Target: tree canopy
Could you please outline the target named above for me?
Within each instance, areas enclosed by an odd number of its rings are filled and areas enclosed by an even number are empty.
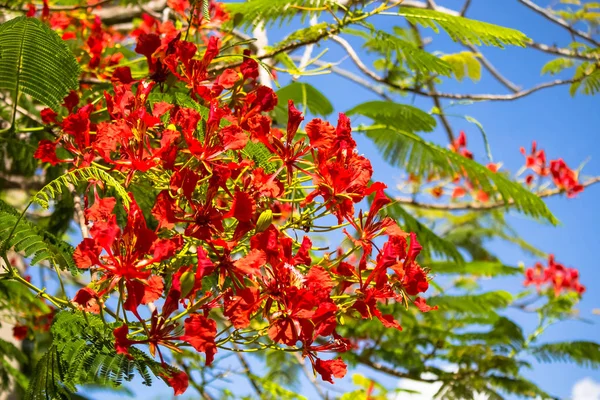
[[[576,308],[590,283],[565,261],[529,243],[530,238],[514,229],[510,216],[517,214],[543,224],[559,224],[545,200],[563,195],[573,201],[599,180],[542,149],[544,141],[514,144],[523,156],[523,166],[514,173],[493,156],[485,125],[461,111],[478,102],[510,102],[560,86],[572,96],[591,96],[600,91],[600,3],[572,0],[546,7],[529,0],[516,0],[522,8],[564,31],[571,44],[564,47],[530,38],[526,27],[507,27],[469,18],[470,0],[453,10],[431,0],[254,0],[222,3],[211,0],[86,0],[0,1],[0,324],[12,328],[12,337],[0,336],[0,389],[26,399],[87,399],[91,390],[132,391],[131,381],[172,387],[174,394],[206,398],[295,398],[384,399],[403,394],[398,379],[436,384],[438,399],[558,398],[525,374],[538,363],[566,362],[591,368],[600,367],[600,344],[590,341],[548,341],[544,334],[549,327],[567,320],[588,320]],[[518,87],[484,55],[489,48],[516,47],[553,56],[541,69],[542,81],[532,87]],[[336,75],[374,95],[335,115],[337,93],[310,81],[317,76],[324,80]],[[506,243],[539,260],[532,265],[509,265],[494,243]],[[503,89],[497,93],[472,93],[461,89],[482,79],[492,79]],[[337,46],[352,69],[330,60],[327,48]],[[399,173],[383,181],[375,171],[384,161]],[[469,144],[472,137],[481,137],[486,151],[477,154]],[[455,116],[473,126],[469,134],[455,129]],[[378,153],[365,155],[360,144],[368,140]],[[248,391],[230,383],[246,382]],[[435,47],[439,39],[453,45]],[[525,317],[534,329],[519,322]]]

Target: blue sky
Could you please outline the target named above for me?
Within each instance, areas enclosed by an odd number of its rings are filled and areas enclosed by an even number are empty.
[[[583,172],[584,177],[600,175],[600,142],[598,138],[600,123],[600,98],[579,95],[573,98],[568,94],[568,86],[559,86],[512,102],[487,102],[455,107],[454,113],[472,116],[482,123],[487,132],[495,160],[503,160],[506,168],[515,172],[524,161],[518,147],[528,147],[535,139],[551,159],[561,157],[573,168],[586,159],[590,159]],[[524,237],[544,251],[555,254],[559,261],[579,269],[582,281],[588,288],[579,307],[582,317],[592,320],[594,324],[572,321],[551,327],[543,337],[545,341],[580,340],[600,340],[600,317],[592,315],[592,310],[600,307],[600,275],[597,252],[600,247],[598,200],[600,196],[600,184],[588,188],[575,199],[556,197],[548,200],[548,205],[562,223],[559,227],[535,223],[525,217],[516,215],[510,218]],[[515,0],[474,0],[467,17],[519,29],[535,40],[566,47],[570,40],[569,34],[527,9]],[[504,49],[484,48],[483,53],[508,78],[525,89],[556,77],[540,76],[541,67],[553,57],[532,49],[510,48]],[[567,398],[571,395],[572,387],[586,376],[600,383],[600,375],[597,371],[559,363],[542,365],[536,363],[534,369],[526,373],[549,392]],[[360,103],[377,98],[371,92],[335,75],[301,78],[315,86],[330,98],[337,112],[347,110]],[[358,137],[359,151],[371,158],[375,171],[375,178],[393,186],[402,173],[379,160],[375,148],[364,138]],[[464,93],[508,93],[484,71],[482,80],[478,83],[464,82],[460,84],[446,82],[438,88],[442,91]],[[451,121],[456,132],[464,128],[469,138],[469,147],[483,162],[485,153],[481,137],[476,126],[454,117]],[[427,29],[424,34],[434,39],[427,49],[451,53],[465,49],[454,44],[442,33],[438,35]],[[499,244],[495,247],[508,265],[516,265],[520,260],[530,265],[534,260],[508,246]],[[136,384],[131,388],[140,396],[151,398],[163,398],[173,392],[159,382],[151,389]],[[322,59],[333,62],[341,60],[345,54],[336,43],[329,41],[323,45],[331,49]],[[385,16],[372,21],[381,30],[401,23],[400,18]],[[431,110],[431,99],[408,96],[400,101]],[[438,5],[456,9],[462,6],[463,0],[437,0]],[[427,136],[433,140],[446,144],[446,134],[441,128]],[[230,385],[243,389],[249,389],[244,379],[235,378]],[[351,71],[358,72],[350,60],[346,58],[340,66]],[[312,397],[312,390],[307,382],[303,382],[300,391]],[[273,36],[278,37],[292,28],[275,28]],[[506,280],[506,285],[521,285],[521,279]],[[526,327],[532,324],[525,319],[519,319]],[[102,399],[112,398],[103,394]],[[550,2],[538,2],[543,6]]]

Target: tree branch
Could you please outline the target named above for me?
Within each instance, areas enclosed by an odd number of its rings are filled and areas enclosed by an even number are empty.
[[[465,44],[465,47],[469,48],[473,53],[477,54],[479,59],[481,63],[492,76],[498,81],[512,92],[515,93],[519,92],[520,88],[501,74],[491,63],[477,48],[477,47],[471,44]]]
[[[386,100],[391,101],[391,97],[388,96],[383,86],[376,86],[371,82],[351,72],[336,66],[334,63],[327,62],[320,60],[313,60],[309,63],[320,67],[324,67],[329,69],[330,71],[355,83],[362,86],[367,89],[373,92],[381,97]],[[292,60],[297,61],[301,61],[302,57],[298,56],[291,56]]]
[[[487,203],[465,203],[449,204],[423,203],[407,197],[399,197],[394,200],[399,203],[424,209],[454,211],[477,210],[490,210],[509,206],[515,203],[512,199],[507,202],[502,201]],[[558,188],[545,190],[535,194],[539,197],[544,198],[555,196],[565,192],[563,190]],[[582,187],[587,187],[600,182],[600,176],[597,176],[582,183]]]
[[[590,60],[597,61],[600,57],[590,54],[583,54],[579,52],[570,49],[555,47],[557,46],[550,46],[542,43],[532,42],[528,43],[528,47],[542,51],[551,54],[557,55],[584,60]]]
[[[471,0],[466,0],[460,12],[460,16],[465,16],[471,4]]]
[[[398,378],[402,378],[407,379],[424,382],[439,382],[439,379],[429,379],[423,378],[404,372],[400,371],[371,360],[371,359],[366,357],[362,356],[358,356],[358,361],[362,364],[371,368],[375,370]]]
[[[529,0],[517,0],[522,4],[534,11],[548,20],[568,30],[572,34],[581,38],[593,44],[598,47],[600,47],[600,43],[588,34],[584,32],[578,30],[573,27],[566,21],[558,17],[548,10],[544,9],[536,4]]]

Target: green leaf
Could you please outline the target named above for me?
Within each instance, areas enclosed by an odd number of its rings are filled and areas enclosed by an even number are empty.
[[[60,362],[58,352],[56,346],[51,346],[48,350],[37,363],[27,392],[24,398],[26,400],[66,400],[70,399],[70,392],[61,382],[64,375],[64,371]]]
[[[450,15],[439,11],[424,9],[401,7],[398,15],[404,16],[409,22],[434,29],[437,33],[438,29],[437,26],[441,27],[455,41],[467,44],[482,45],[493,45],[501,48],[505,45],[514,45],[524,47],[530,40],[526,35],[521,32],[516,30],[462,17]]]
[[[395,52],[397,59],[405,64],[411,70],[425,74],[432,73],[446,76],[450,76],[452,72],[452,66],[442,58],[437,57],[408,41],[384,31],[377,31],[367,36],[369,38],[365,43],[363,47],[387,55],[392,52]],[[356,30],[345,30],[345,32],[357,34]]]
[[[481,314],[494,313],[497,309],[506,307],[511,303],[513,298],[511,294],[506,291],[495,291],[474,295],[440,296],[435,296],[428,298],[428,304],[439,307],[440,312],[446,312],[450,311],[459,313],[474,314]]]
[[[555,361],[570,362],[582,366],[597,369],[600,365],[600,344],[588,341],[576,341],[572,342],[563,342],[549,343],[536,346],[530,347],[530,351],[537,360],[543,362],[551,362]]]
[[[547,74],[553,75],[557,74],[563,70],[574,66],[575,64],[574,60],[569,58],[557,58],[550,61],[543,66],[541,72],[542,75]]]
[[[63,40],[51,29],[45,24],[35,18],[28,18],[23,16],[11,20],[0,25],[0,88],[8,90],[13,94],[13,102],[16,104],[21,93],[27,94],[43,104],[56,109],[70,90],[78,89],[78,79],[80,71],[79,64]]]
[[[426,141],[413,133],[381,126],[375,126],[367,127],[359,126],[356,130],[363,132],[370,138],[383,154],[384,159],[392,165],[405,168],[407,172],[420,176],[433,175],[438,174],[452,176],[456,174],[465,175],[474,186],[488,193],[499,193],[506,205],[512,207],[534,218],[543,218],[554,224],[558,223],[541,198],[528,190],[520,184],[511,180],[501,173],[495,173],[475,161]]]
[[[474,82],[481,80],[481,64],[477,53],[466,51],[464,51],[459,53],[443,55],[440,58],[449,64],[452,68],[452,72],[458,81],[462,81],[466,76]]]
[[[409,105],[385,101],[370,101],[356,106],[346,112],[349,116],[358,114],[372,119],[375,123],[385,125],[399,130],[413,132],[421,131],[430,132],[435,128],[436,122],[434,118],[420,109]]]
[[[61,194],[66,187],[70,184],[76,187],[82,182],[87,182],[90,180],[97,180],[101,181],[106,185],[114,189],[121,199],[124,205],[128,208],[131,201],[127,192],[118,181],[105,171],[95,167],[87,167],[71,171],[57,178],[49,183],[36,193],[32,200],[34,202],[48,210],[50,200]]]
[[[434,274],[451,274],[470,275],[490,277],[497,276],[502,276],[517,275],[523,272],[522,268],[507,266],[500,262],[488,261],[477,261],[460,264],[449,262],[436,261],[438,262],[429,262],[427,265]]]
[[[321,14],[328,7],[334,12],[339,6],[338,2],[334,0],[249,0],[249,1],[234,3],[228,3],[224,4],[228,13],[232,16],[234,26],[242,28],[252,28],[260,23],[264,23],[266,27],[271,27],[278,21],[280,26],[291,21],[295,16],[300,16],[301,22],[304,22],[308,16]]]
[[[51,234],[37,227],[27,220],[23,218],[19,219],[18,213],[11,207],[2,201],[0,201],[0,249],[5,249],[14,248],[15,251],[20,251],[24,253],[26,257],[33,257],[29,264],[34,265],[44,260],[48,261],[64,270],[68,270],[74,275],[78,274],[78,270],[72,259],[72,255],[74,250],[72,246]]]
[[[287,115],[287,107],[288,100],[293,100],[298,109],[301,105],[305,106],[308,112],[314,115],[325,117],[333,113],[334,110],[332,105],[328,99],[320,91],[310,84],[301,82],[294,82],[280,89],[276,92],[278,99],[278,104],[277,108],[281,109]]]

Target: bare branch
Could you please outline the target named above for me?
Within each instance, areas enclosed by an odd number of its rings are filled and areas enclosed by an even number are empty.
[[[516,85],[501,74],[493,65],[474,45],[470,44],[465,44],[465,46],[478,55],[479,60],[486,70],[498,81],[507,88],[514,93],[517,93],[521,88]]]
[[[466,0],[460,12],[461,17],[462,16],[465,16],[471,4],[471,0]]]
[[[364,74],[368,76],[374,80],[382,83],[386,83],[384,78],[381,77],[374,72],[369,69],[362,61],[358,55],[349,42],[342,38],[338,36],[332,36],[331,39],[341,45],[345,49],[348,54],[350,58],[355,64]]]
[[[588,34],[584,32],[577,30],[566,21],[558,17],[549,10],[547,10],[541,7],[529,0],[517,0],[522,4],[539,14],[548,20],[554,23],[567,29],[570,33],[583,39],[596,46],[600,47],[600,42],[596,40]]]
[[[403,197],[399,197],[394,200],[399,203],[424,209],[454,211],[477,210],[490,210],[509,206],[515,203],[512,199],[507,202],[502,201],[487,203],[465,203],[447,204],[425,203],[419,202],[411,198]],[[545,198],[555,196],[564,193],[564,190],[558,188],[546,190],[536,193],[538,197]],[[587,187],[600,182],[600,176],[591,178],[582,183],[582,187]]]
[[[250,382],[254,390],[257,394],[259,398],[262,397],[262,390],[260,386],[258,384],[253,377],[254,375],[251,370],[249,365],[242,352],[235,352],[240,362],[246,373],[245,377],[246,376]],[[234,348],[238,348],[239,347],[235,344],[234,343]]]
[[[304,360],[301,355],[297,353],[293,353],[301,367],[305,375],[309,380],[312,384],[319,395],[322,399],[327,399],[328,397],[326,393],[323,390],[317,381],[314,375],[309,371],[304,362]]]
[[[571,84],[585,78],[573,79],[557,80],[546,82],[525,90],[521,90],[512,94],[465,94],[443,93],[436,93],[437,97],[458,100],[489,101],[510,101],[525,97],[541,90],[557,86]],[[433,97],[433,94],[416,88],[404,88],[396,84],[383,80],[379,82],[385,83],[399,90],[418,94],[424,96]]]
[[[439,379],[429,379],[423,378],[404,372],[397,370],[377,362],[371,360],[370,358],[362,356],[358,356],[358,361],[362,364],[371,368],[375,370],[398,378],[402,378],[407,379],[424,382],[439,382]]]
[[[528,43],[528,47],[529,47],[551,54],[563,56],[571,58],[575,58],[583,60],[598,60],[600,57],[599,55],[587,54],[580,53],[570,49],[562,48],[557,47],[535,42],[531,41],[533,42]]]
[[[332,72],[357,84],[371,91],[381,97],[382,99],[391,101],[393,99],[386,94],[384,86],[376,86],[371,82],[367,80],[362,77],[342,68],[338,67],[335,63],[332,63],[320,60],[313,60],[309,63],[321,67],[323,67],[328,69]],[[291,56],[291,59],[295,61],[301,61],[302,57],[296,56]]]

